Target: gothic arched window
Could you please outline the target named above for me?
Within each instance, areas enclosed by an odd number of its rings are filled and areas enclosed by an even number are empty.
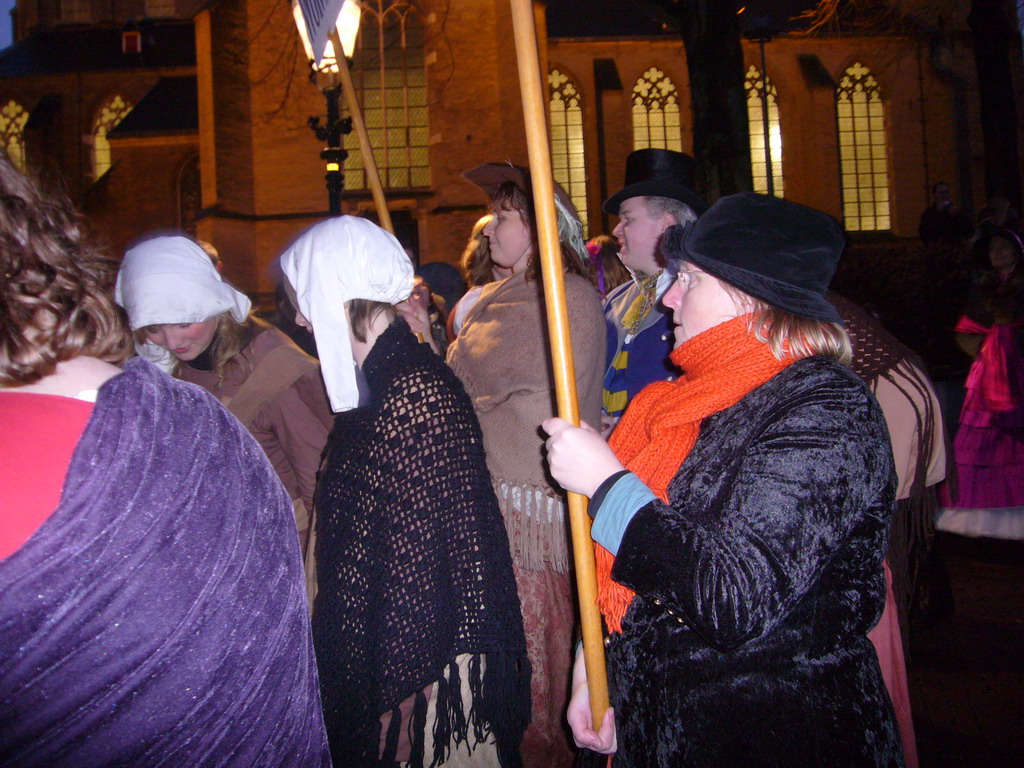
[[[0,110],[0,146],[7,155],[13,165],[21,170],[25,170],[26,156],[24,134],[24,130],[29,114],[20,104],[13,100],[9,100]]]
[[[761,74],[754,66],[750,66],[746,73],[745,86],[747,93],[747,109],[753,184],[754,192],[768,194],[768,176],[767,163],[770,156],[772,171],[773,192],[776,197],[784,197],[784,189],[782,169],[782,144],[776,88],[769,78],[761,78]],[[767,102],[768,128],[768,137],[765,136],[764,107]],[[768,150],[766,154],[766,137]]]
[[[586,232],[587,218],[587,206],[583,125],[583,117],[580,95],[574,83],[558,69],[553,69],[549,75],[552,168],[554,177],[565,189],[577,210]]]
[[[419,10],[407,0],[362,0],[362,18],[359,36],[353,58],[352,76],[356,89],[360,94],[365,122],[383,186],[391,188],[425,187],[430,185],[429,137],[423,25]],[[345,137],[344,147],[350,152],[344,167],[346,189],[364,189],[368,186],[357,136],[353,133]]]
[[[98,179],[111,167],[111,155],[107,134],[120,123],[123,118],[131,111],[131,105],[119,95],[115,95],[102,105],[96,114],[93,124],[92,138],[93,144],[93,178]]]
[[[890,206],[886,136],[883,105],[878,85],[868,69],[858,62],[845,71],[836,91],[836,109],[838,128],[844,224],[848,231],[890,230]]]
[[[680,114],[677,90],[670,78],[656,68],[651,68],[644,73],[634,86],[632,96],[633,149],[658,148],[682,151]]]

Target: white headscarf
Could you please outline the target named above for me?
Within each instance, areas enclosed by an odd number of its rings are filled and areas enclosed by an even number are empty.
[[[359,398],[345,302],[352,299],[364,299],[394,304],[408,298],[413,288],[414,273],[412,263],[395,237],[366,219],[350,216],[342,216],[320,222],[304,232],[281,256],[282,270],[295,292],[299,310],[313,325],[322,372],[333,411],[339,412],[357,407]]]
[[[115,301],[126,310],[132,331],[152,325],[204,322],[227,311],[239,322],[245,322],[252,304],[245,295],[224,282],[205,251],[189,238],[182,236],[161,236],[145,240],[129,250],[125,255],[118,273],[115,290]],[[173,368],[176,359],[170,352],[151,342],[136,346],[137,352],[167,371]]]

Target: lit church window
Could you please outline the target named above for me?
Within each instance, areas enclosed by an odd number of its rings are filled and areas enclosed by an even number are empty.
[[[878,85],[868,69],[858,62],[846,70],[836,90],[836,110],[837,114],[844,224],[848,231],[890,230],[890,206],[886,134],[883,106]]]
[[[111,167],[111,154],[107,134],[120,123],[123,118],[129,113],[132,107],[119,95],[115,95],[106,102],[98,111],[94,120],[92,136],[93,148],[93,178],[98,179]]]
[[[658,148],[682,151],[680,113],[677,90],[670,78],[656,68],[651,68],[644,73],[634,86],[632,94],[633,149]]]
[[[19,104],[13,100],[9,100],[0,110],[0,146],[14,165],[21,170],[25,170],[26,157],[24,137],[24,129],[30,114]]]
[[[784,197],[784,189],[782,169],[782,144],[776,88],[769,78],[762,79],[760,72],[754,66],[750,66],[746,74],[745,87],[747,94],[747,107],[753,183],[754,192],[768,194],[768,177],[767,164],[770,158],[772,172],[773,192],[776,197]],[[768,135],[769,139],[766,152],[764,106],[767,101]]]
[[[424,51],[424,32],[419,10],[407,0],[362,0],[362,22],[353,58],[352,74],[355,87],[359,94],[368,133],[383,186],[390,188],[426,187],[430,184],[428,108]],[[357,135],[353,132],[345,137],[344,147],[350,154],[344,165],[345,187],[349,189],[364,189],[368,186]]]
[[[587,210],[583,126],[583,118],[580,95],[574,83],[563,73],[554,68],[549,75],[552,168],[555,180],[564,187],[577,210],[586,232]]]

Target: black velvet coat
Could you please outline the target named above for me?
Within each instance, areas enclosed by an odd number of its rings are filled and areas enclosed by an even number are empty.
[[[620,745],[614,766],[628,766],[900,766],[902,757],[895,719],[868,632],[881,616],[886,591],[882,567],[894,498],[895,476],[888,434],[879,406],[859,379],[844,366],[820,357],[799,361],[731,407],[704,420],[697,443],[668,487],[669,505],[653,501],[638,512],[625,531],[612,576],[638,593],[623,621],[623,633],[609,641],[609,668]]]

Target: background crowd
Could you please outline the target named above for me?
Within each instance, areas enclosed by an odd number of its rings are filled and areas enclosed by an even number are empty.
[[[962,312],[949,330],[963,365],[943,366],[937,391],[925,359],[891,333],[874,313],[827,289],[847,244],[838,225],[823,213],[752,192],[723,198],[709,208],[693,190],[693,159],[664,149],[631,153],[623,187],[604,203],[617,228],[588,243],[570,198],[556,184],[555,203],[582,426],[556,419],[530,172],[507,164],[485,164],[463,174],[490,203],[469,234],[459,273],[443,264],[420,268],[396,238],[365,219],[343,216],[308,228],[280,257],[279,328],[253,315],[250,300],[223,279],[214,248],[177,232],[147,233],[117,261],[96,249],[72,206],[0,158],[0,268],[4,279],[0,344],[0,487],[0,765],[570,766],[580,750],[616,754],[614,765],[917,765],[904,656],[910,619],[933,606],[936,587],[929,544],[936,528],[964,535],[1024,539],[1024,248],[1013,209],[994,199],[975,226],[938,183],[919,232]],[[579,648],[565,491],[590,497],[601,612],[606,628],[612,710],[595,722]]]

